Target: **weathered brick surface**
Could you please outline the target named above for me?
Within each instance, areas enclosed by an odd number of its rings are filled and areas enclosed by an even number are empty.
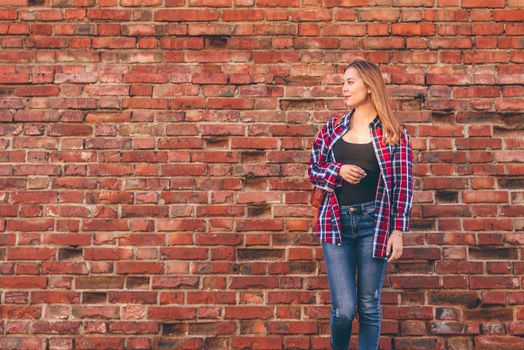
[[[522,109],[524,105],[524,6],[521,0],[402,0],[387,2],[326,0],[2,0],[0,10],[0,349],[210,349],[329,349],[329,295],[321,249],[309,225],[314,210],[308,205],[311,186],[306,170],[314,135],[329,117],[346,109],[341,98],[341,72],[353,58],[364,57],[377,63],[384,74],[395,112],[410,130],[414,152],[415,192],[411,231],[406,237],[403,258],[390,266],[384,282],[381,350],[515,350],[524,348],[524,153]],[[357,337],[352,337],[351,348],[357,348]]]

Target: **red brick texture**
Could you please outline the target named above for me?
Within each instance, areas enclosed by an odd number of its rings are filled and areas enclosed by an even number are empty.
[[[306,175],[313,137],[329,116],[345,111],[341,90],[343,68],[357,56],[377,63],[384,74],[395,111],[410,131],[414,153],[415,193],[410,233],[406,235],[402,259],[390,265],[384,282],[381,350],[524,350],[524,117],[524,6],[521,0],[397,0],[393,1],[305,0],[1,0],[0,11],[0,349],[78,350],[89,349],[259,349],[328,349],[330,299],[321,248],[309,225],[315,209],[307,205],[312,186]],[[356,350],[359,321],[355,319],[351,347]]]

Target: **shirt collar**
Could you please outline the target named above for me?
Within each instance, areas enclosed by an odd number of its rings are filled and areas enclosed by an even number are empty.
[[[378,113],[370,124],[371,125],[373,126],[373,129],[375,129],[380,126],[382,125],[382,124],[378,115]]]

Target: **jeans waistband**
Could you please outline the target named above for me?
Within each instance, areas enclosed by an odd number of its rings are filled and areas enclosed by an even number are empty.
[[[341,205],[340,208],[344,211],[348,210],[352,212],[360,212],[370,208],[374,208],[375,204],[375,200],[372,201],[348,205]]]

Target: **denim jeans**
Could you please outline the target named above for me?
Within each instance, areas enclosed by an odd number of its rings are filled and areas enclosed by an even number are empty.
[[[342,245],[322,242],[322,246],[332,303],[330,316],[331,346],[332,350],[348,350],[352,331],[352,320],[357,312],[359,323],[358,350],[377,350],[380,336],[382,312],[381,305],[381,294],[384,277],[387,267],[387,260],[372,257],[374,229],[377,218],[374,209],[374,201],[344,206],[340,205],[342,229]]]

